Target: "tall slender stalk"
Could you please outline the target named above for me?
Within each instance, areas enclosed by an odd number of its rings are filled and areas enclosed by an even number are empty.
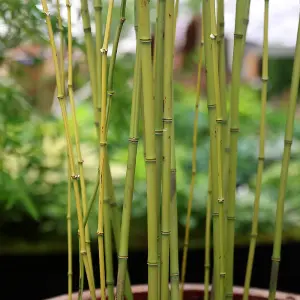
[[[108,300],[113,300],[114,298],[114,280],[113,265],[113,261],[112,234],[111,214],[110,203],[110,199],[108,187],[108,181],[107,170],[105,170],[104,181],[104,231],[105,237],[104,242],[105,252],[106,274],[106,284],[107,288]],[[106,152],[105,155],[105,159],[108,160],[108,156]],[[107,152],[107,149],[104,150]]]
[[[215,16],[215,1],[211,0],[210,3],[211,32],[210,37],[212,41],[212,59],[214,87],[215,91],[216,111],[216,117],[217,129],[216,133],[217,137],[217,172],[218,198],[215,200],[218,207],[219,218],[218,222],[219,230],[219,248],[220,252],[219,261],[220,266],[219,272],[220,280],[219,295],[220,299],[224,299],[225,285],[225,254],[224,245],[225,229],[224,194],[223,169],[223,136],[224,130],[223,125],[224,121],[221,101],[220,94],[219,76],[218,57],[217,32]]]
[[[164,74],[164,44],[165,22],[165,14],[166,0],[158,0],[157,7],[157,19],[155,41],[155,65],[154,63],[155,71],[154,75],[155,85],[155,125],[156,147],[157,169],[157,200],[158,202],[157,207],[158,227],[159,227],[157,239],[158,239],[158,261],[159,265],[158,270],[160,274],[160,266],[161,258],[160,260],[161,245],[160,232],[161,218],[160,211],[162,195],[162,160],[163,124],[163,88],[164,80],[163,82]],[[158,282],[159,296],[160,294],[160,276]]]
[[[121,235],[119,255],[118,280],[117,281],[117,293],[116,300],[122,300],[124,295],[124,287],[127,265],[128,256],[129,236],[131,215],[131,211],[134,187],[135,170],[138,142],[139,116],[140,112],[141,80],[141,70],[140,53],[138,45],[138,33],[136,33],[137,44],[135,68],[134,73],[134,86],[132,98],[131,115],[130,130],[128,150],[127,173],[126,171],[125,189],[122,218],[121,229]]]
[[[54,64],[55,68],[57,89],[58,92],[57,97],[59,101],[62,113],[66,138],[70,169],[72,178],[75,195],[76,208],[77,210],[78,224],[80,236],[80,251],[83,258],[85,269],[87,276],[89,287],[91,294],[93,300],[96,299],[95,292],[95,288],[91,272],[91,268],[87,257],[87,253],[85,241],[85,236],[83,224],[82,209],[81,207],[78,180],[80,176],[75,174],[74,156],[72,147],[67,117],[65,98],[61,82],[61,78],[59,66],[57,57],[57,53],[54,41],[54,37],[51,22],[50,16],[46,0],[41,0],[42,4],[43,10],[46,16],[46,20],[51,47]]]
[[[181,274],[181,283],[180,296],[181,300],[183,299],[184,287],[186,269],[187,255],[189,243],[190,221],[192,207],[192,203],[194,196],[194,190],[196,175],[197,169],[196,171],[197,159],[197,144],[198,128],[199,108],[201,88],[201,74],[203,59],[203,48],[204,44],[203,29],[203,18],[202,20],[202,26],[201,43],[199,49],[199,61],[198,66],[197,85],[196,94],[195,111],[193,133],[193,141],[192,164],[192,172],[187,211],[186,220],[185,235],[184,242],[182,263]]]
[[[68,300],[72,300],[72,292],[73,288],[72,287],[73,269],[72,254],[72,218],[71,207],[72,209],[71,202],[72,194],[71,175],[70,168],[68,165],[68,188],[67,209],[67,230],[68,250]]]
[[[79,281],[78,296],[78,300],[82,300],[83,291],[84,287],[84,266],[83,259],[81,254],[79,254]],[[79,250],[80,248],[80,240],[79,242]],[[79,232],[78,235],[79,237]]]
[[[172,142],[171,138],[172,134],[172,128],[173,116],[172,107],[173,109],[172,98],[173,60],[173,29],[174,7],[174,0],[166,1],[165,13],[167,17],[165,19],[165,34],[164,57],[164,68],[165,68],[163,81],[164,87],[163,126],[164,126],[163,137],[163,150],[162,173],[162,195],[161,228],[161,296],[160,294],[161,299],[168,299],[169,295],[169,262],[170,240],[170,214],[171,192],[171,150]]]
[[[86,187],[84,176],[83,164],[84,162],[81,151],[80,146],[80,139],[77,119],[76,116],[76,111],[74,98],[73,85],[73,67],[72,52],[73,54],[72,45],[72,40],[71,13],[71,9],[69,0],[66,0],[66,4],[68,9],[68,88],[69,98],[71,109],[72,118],[75,137],[76,150],[78,162],[78,166],[80,178],[80,185],[82,202],[83,214],[84,217],[87,213]],[[88,225],[84,225],[85,232],[87,255],[88,259],[91,269],[94,282],[93,266],[90,243],[90,235]]]
[[[244,288],[243,300],[248,300],[249,296],[249,291],[250,287],[252,270],[255,251],[257,235],[258,233],[258,220],[259,206],[261,190],[263,169],[264,169],[265,149],[264,145],[265,141],[266,105],[267,99],[268,77],[268,34],[269,12],[269,0],[265,0],[264,13],[264,32],[263,51],[262,74],[262,78],[263,86],[262,84],[261,103],[260,135],[258,161],[255,198],[251,232],[247,266],[245,279]]]
[[[120,18],[119,25],[118,25],[114,39],[112,53],[110,60],[108,76],[108,83],[107,98],[108,96],[107,103],[107,123],[106,128],[108,128],[108,123],[110,119],[110,110],[112,98],[114,94],[113,85],[114,74],[114,70],[119,41],[123,26],[124,22],[125,22],[126,0],[122,0],[120,10]]]
[[[247,1],[237,1],[236,6],[235,28],[234,39],[234,45],[232,75],[231,100],[230,105],[230,142],[229,165],[228,198],[227,225],[226,262],[226,300],[232,299],[233,295],[233,272],[234,254],[235,210],[237,161],[238,141],[239,125],[239,105],[240,77],[241,67],[244,49],[244,42],[246,30],[246,27],[243,20],[248,17],[245,12],[247,5]],[[249,10],[247,12],[249,15]]]
[[[207,105],[209,117],[210,139],[211,168],[212,182],[218,182],[217,157],[217,151],[216,128],[216,115],[215,94],[213,78],[213,74],[212,72],[213,68],[211,56],[211,45],[210,36],[211,32],[210,11],[210,1],[204,1],[203,4],[204,32],[204,40],[205,60],[207,77],[208,95]],[[219,291],[219,259],[220,255],[219,242],[219,230],[218,225],[219,213],[215,201],[218,197],[217,184],[212,184],[212,207],[213,229],[213,255],[214,259],[213,274],[213,281],[214,291]],[[215,298],[219,300],[219,297]]]
[[[100,125],[99,115],[97,112],[97,99],[98,95],[97,86],[97,77],[95,59],[95,52],[94,45],[92,37],[91,29],[91,25],[88,4],[88,0],[81,0],[81,16],[82,14],[83,27],[85,43],[87,59],[89,72],[92,91],[92,97],[94,110],[94,114],[96,130],[99,137],[99,123]],[[98,10],[101,10],[101,2],[98,2]],[[100,90],[99,93],[100,96]]]
[[[209,162],[208,183],[208,194],[206,208],[206,215],[205,236],[205,249],[204,276],[204,300],[208,300],[209,298],[209,292],[210,270],[210,251],[211,229],[211,220],[212,192],[212,188],[211,167],[211,162]]]
[[[157,244],[157,190],[156,167],[156,156],[155,133],[154,118],[155,104],[153,100],[152,74],[151,55],[150,17],[150,7],[148,1],[138,1],[139,5],[138,10],[139,36],[141,53],[142,75],[142,81],[144,116],[145,130],[144,134],[145,140],[145,154],[147,189],[147,210],[148,244],[148,298],[152,300],[158,299],[158,267]]]
[[[101,49],[102,61],[102,68],[101,73],[102,77],[101,110],[100,140],[99,168],[100,174],[99,197],[98,222],[98,232],[97,230],[98,238],[99,255],[100,269],[100,274],[101,296],[105,295],[105,276],[104,253],[104,232],[103,227],[104,199],[106,194],[105,191],[105,175],[107,154],[107,139],[106,120],[107,98],[106,99],[107,91],[107,52],[110,30],[112,18],[112,13],[114,2],[114,0],[110,0],[109,3],[104,38],[103,45]]]
[[[275,225],[275,232],[273,248],[272,259],[272,264],[270,281],[269,288],[269,300],[274,300],[276,295],[277,282],[278,276],[281,253],[282,234],[283,224],[284,205],[284,201],[286,190],[288,174],[289,163],[291,151],[291,147],[293,138],[295,113],[299,88],[300,72],[300,20],[299,18],[297,40],[296,45],[294,62],[291,85],[290,100],[288,109],[286,127],[285,131],[284,150],[282,161],[282,165],[280,178],[279,193],[277,204],[276,216]]]
[[[178,251],[179,253],[178,236],[178,219],[177,204],[177,200],[176,185],[177,187],[176,178],[176,162],[175,141],[175,137],[174,120],[172,126],[172,133],[171,140],[172,138],[171,163],[171,213],[170,218],[171,216],[170,225],[171,223],[170,246],[170,268],[171,290],[171,300],[180,300],[179,285],[179,256]]]

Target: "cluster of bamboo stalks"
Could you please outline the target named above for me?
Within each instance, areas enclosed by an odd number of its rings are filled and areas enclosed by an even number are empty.
[[[226,102],[224,29],[224,0],[217,0],[217,14],[215,0],[202,0],[203,16],[193,138],[192,177],[188,207],[181,275],[181,284],[179,280],[178,232],[176,192],[176,165],[173,112],[173,64],[175,31],[179,0],[157,0],[156,36],[154,62],[151,58],[150,5],[148,0],[134,0],[136,43],[136,56],[134,69],[127,167],[122,215],[117,208],[110,168],[107,147],[110,112],[114,91],[113,87],[114,69],[119,39],[125,18],[126,0],[122,0],[120,8],[120,21],[114,38],[113,51],[108,63],[107,51],[110,35],[114,0],[108,0],[108,11],[103,14],[102,0],[93,1],[96,29],[95,40],[92,36],[88,0],[81,0],[81,11],[93,101],[95,125],[99,140],[99,171],[93,194],[87,202],[83,164],[72,84],[72,50],[71,5],[69,0],[64,1],[68,12],[68,88],[65,89],[64,67],[63,63],[64,43],[60,13],[60,0],[57,1],[59,27],[61,31],[60,48],[56,50],[49,12],[46,0],[41,0],[46,19],[56,72],[57,96],[61,107],[68,150],[69,174],[67,214],[68,231],[69,299],[72,293],[72,256],[71,213],[72,183],[77,213],[80,254],[80,282],[78,299],[82,299],[83,283],[86,275],[92,300],[96,300],[95,283],[100,281],[101,295],[107,295],[109,300],[133,299],[127,267],[131,210],[133,196],[136,159],[139,136],[142,136],[145,157],[147,189],[148,255],[148,300],[184,299],[184,286],[189,235],[189,228],[195,182],[198,112],[200,97],[200,81],[202,62],[204,58],[208,87],[207,107],[209,116],[210,142],[209,184],[207,201],[205,251],[205,300],[209,299],[210,265],[210,242],[211,222],[213,226],[213,297],[218,300],[233,298],[234,231],[239,121],[239,105],[240,75],[251,0],[237,0],[236,7],[232,84],[230,92],[230,104]],[[282,226],[286,185],[300,72],[300,30],[298,29],[297,43],[285,139],[281,179],[277,209],[269,300],[274,300],[279,267]],[[265,117],[268,75],[268,23],[269,1],[265,0],[264,32],[260,138],[256,190],[249,254],[245,280],[244,300],[248,299],[258,226],[259,202],[264,161]],[[100,271],[98,280],[94,274],[90,243],[90,233],[87,219],[98,194],[98,227],[97,231]],[[114,293],[113,253],[113,239],[119,256],[116,293]],[[71,105],[71,115],[74,131],[70,130],[66,106],[67,95]],[[76,146],[74,155],[73,139]],[[102,18],[106,14],[106,23]]]

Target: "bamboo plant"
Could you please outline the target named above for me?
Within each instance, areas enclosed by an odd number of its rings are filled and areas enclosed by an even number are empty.
[[[148,300],[183,300],[192,205],[196,181],[197,147],[198,124],[202,67],[205,59],[210,144],[208,170],[208,190],[206,207],[204,299],[224,300],[233,298],[233,279],[235,231],[234,226],[235,214],[239,120],[239,94],[241,83],[241,71],[251,0],[236,1],[233,63],[229,110],[226,101],[225,43],[224,38],[224,0],[203,0],[203,14],[196,95],[194,126],[191,133],[192,163],[190,193],[188,201],[181,273],[179,275],[179,263],[177,197],[176,162],[176,139],[174,112],[173,65],[176,24],[180,1],[168,0],[158,0],[156,10],[154,60],[151,59],[150,1],[134,0],[135,14],[136,52],[133,80],[127,166],[122,211],[118,210],[110,166],[108,146],[111,105],[119,105],[113,101],[115,68],[119,40],[126,16],[126,0],[121,1],[119,23],[114,38],[112,56],[108,58],[108,49],[113,15],[114,1],[110,0],[105,13],[102,0],[93,0],[93,10],[95,18],[95,39],[91,31],[91,18],[87,0],[80,0],[87,61],[91,86],[95,126],[98,138],[99,168],[93,192],[88,198],[84,175],[84,164],[80,146],[79,125],[77,121],[73,85],[71,5],[69,0],[65,0],[68,16],[68,87],[65,91],[64,58],[64,44],[59,0],[57,0],[58,23],[60,30],[60,49],[56,49],[47,1],[41,0],[46,21],[56,74],[57,96],[61,108],[67,145],[68,173],[67,223],[68,231],[68,299],[72,299],[72,248],[71,225],[71,200],[74,195],[77,214],[78,238],[80,250],[80,282],[78,299],[82,299],[84,277],[87,278],[91,299],[96,300],[96,285],[100,282],[101,296],[113,300],[133,299],[127,263],[129,254],[129,243],[132,203],[134,198],[135,172],[139,138],[143,139],[146,174],[148,258]],[[287,119],[277,208],[269,294],[269,300],[275,299],[279,266],[283,223],[284,201],[293,133],[293,127],[300,76],[300,28],[299,24],[291,89],[291,96]],[[267,97],[268,67],[268,29],[269,1],[265,0],[263,60],[260,133],[256,189],[250,244],[243,300],[249,299],[251,278],[258,228],[259,201],[262,188],[262,176],[264,165],[264,151]],[[90,238],[89,217],[97,198],[98,232],[92,236],[98,240],[99,276],[94,275]],[[113,260],[114,250],[118,255],[117,285],[115,290]],[[70,102],[73,133],[70,129],[66,106],[67,95]],[[210,268],[211,224],[212,228],[213,264]],[[212,275],[212,296],[209,295],[210,272]]]

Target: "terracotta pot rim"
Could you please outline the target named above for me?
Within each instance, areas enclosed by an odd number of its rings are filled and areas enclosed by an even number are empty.
[[[278,291],[276,294],[276,300],[300,300],[300,295],[291,293],[282,292]],[[268,294],[269,294],[268,290],[264,289],[256,288],[251,288],[250,291],[251,296],[254,297],[263,298],[268,299]],[[186,291],[204,291],[204,285],[202,284],[192,283],[188,283],[184,285],[185,292]],[[135,294],[145,293],[148,289],[148,285],[144,284],[140,284],[142,285],[134,285],[133,284],[132,289]],[[233,293],[236,295],[243,295],[243,287],[238,286],[234,286]],[[60,296],[54,297],[46,299],[44,300],[66,300],[68,299],[67,295],[62,295]],[[89,291],[84,291],[83,294],[83,298],[89,296]],[[96,294],[98,298],[101,294],[99,289],[97,289]],[[77,299],[77,293],[73,293],[72,298],[73,299]]]

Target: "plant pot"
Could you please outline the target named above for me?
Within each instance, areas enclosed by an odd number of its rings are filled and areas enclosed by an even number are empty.
[[[185,291],[184,295],[186,300],[198,300],[203,299],[204,291],[204,285],[200,284],[185,284]],[[133,285],[132,289],[134,296],[134,300],[148,300],[147,297],[148,285]],[[252,288],[249,294],[249,300],[264,300],[268,299],[268,292],[267,290]],[[300,300],[300,295],[292,294],[291,293],[277,292],[276,296],[276,300]],[[241,300],[243,297],[243,288],[239,287],[234,287],[234,300]],[[66,295],[56,297],[47,299],[48,300],[68,300],[68,296]],[[82,300],[91,300],[89,291],[84,291]],[[100,294],[100,290],[97,290],[96,295],[97,293],[97,300],[101,300]],[[72,299],[77,299],[78,297],[77,293],[73,293]]]

